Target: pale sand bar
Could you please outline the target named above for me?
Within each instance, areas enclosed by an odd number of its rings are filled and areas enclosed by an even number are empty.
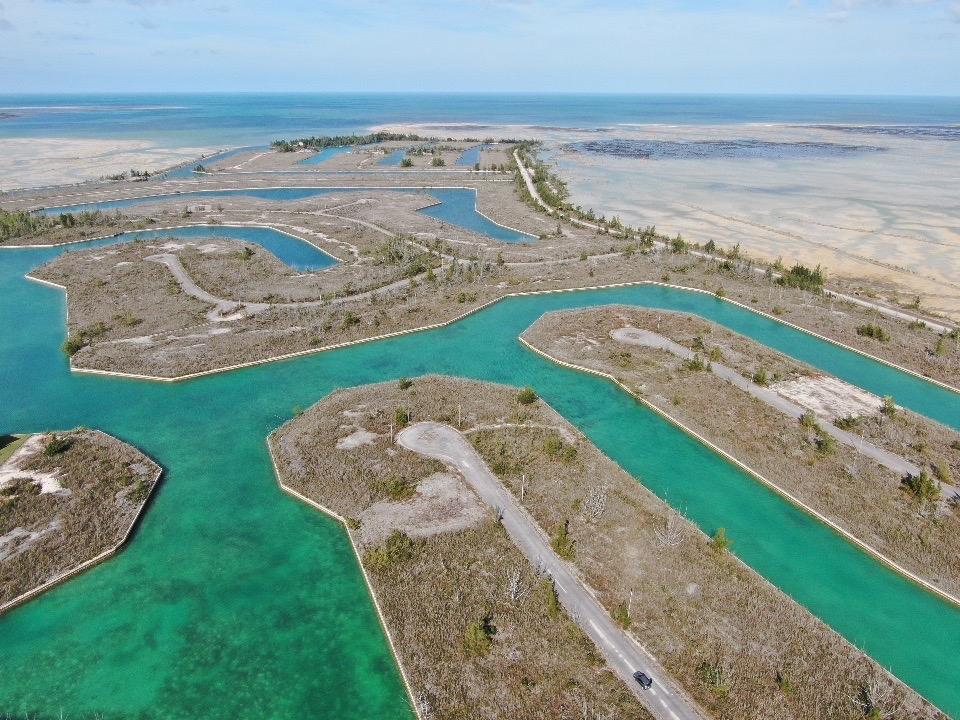
[[[198,158],[216,149],[199,147],[163,148],[145,140],[117,140],[62,138],[0,138],[0,190],[5,191],[15,189],[86,181],[135,169],[154,172]]]

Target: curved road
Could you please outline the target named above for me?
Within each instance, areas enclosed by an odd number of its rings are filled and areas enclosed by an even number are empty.
[[[534,566],[546,572],[554,581],[558,597],[572,619],[593,641],[614,671],[657,720],[697,720],[705,717],[653,657],[616,625],[588,587],[576,575],[572,568],[553,551],[547,537],[529,514],[503,486],[463,435],[450,426],[433,422],[420,422],[405,428],[397,434],[396,440],[399,445],[422,455],[439,460],[459,471],[478,495],[501,515],[501,521],[512,541]],[[639,669],[654,679],[654,685],[648,690],[642,689],[631,675]]]

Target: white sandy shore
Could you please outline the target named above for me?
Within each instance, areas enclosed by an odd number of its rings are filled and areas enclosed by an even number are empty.
[[[70,183],[93,179],[134,169],[156,171],[196,158],[203,154],[213,152],[214,148],[176,148],[160,147],[146,140],[117,140],[62,138],[0,138],[0,189],[5,191],[20,188]]]

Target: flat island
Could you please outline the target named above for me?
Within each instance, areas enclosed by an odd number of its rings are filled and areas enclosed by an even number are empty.
[[[433,460],[407,449],[406,429],[437,422],[465,438],[505,489],[526,511],[577,578],[588,585],[617,627],[648,649],[662,665],[661,686],[672,687],[717,718],[771,717],[808,718],[851,706],[851,698],[861,698],[901,717],[936,717],[940,714],[805,610],[734,558],[722,539],[707,537],[599,451],[531,391],[443,377],[427,377],[338,391],[276,431],[268,440],[282,486],[341,517],[371,582],[396,653],[417,703],[442,717],[481,712],[486,717],[543,717],[543,711],[586,707],[618,716],[637,716],[633,697],[556,603],[555,588],[517,550],[498,523],[495,508],[485,507],[452,463]]]
[[[161,474],[161,468],[137,449],[103,432],[80,428],[71,431],[0,437],[0,612],[29,599],[44,590],[109,556],[125,541],[143,510]]]
[[[623,306],[606,307],[546,314],[521,336],[533,347],[556,360],[612,376],[646,402],[704,438],[912,572],[953,594],[960,592],[960,563],[952,547],[960,530],[955,479],[960,476],[960,433],[881,399],[697,316]]]

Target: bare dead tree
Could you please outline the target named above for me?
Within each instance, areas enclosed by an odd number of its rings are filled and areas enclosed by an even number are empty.
[[[846,472],[854,479],[860,479],[862,473],[864,461],[864,457],[863,453],[864,443],[863,439],[858,436],[855,439],[855,451],[852,455],[849,463],[845,465]]]
[[[862,685],[858,694],[850,700],[866,717],[884,719],[893,717],[894,713],[890,708],[890,701],[892,693],[891,685],[876,675]]]
[[[512,604],[517,605],[523,602],[523,601],[529,593],[531,588],[529,584],[523,582],[523,574],[521,569],[517,567],[510,575],[508,585],[508,595]]]
[[[421,690],[417,698],[417,704],[419,713],[423,718],[428,719],[433,717],[433,709],[428,696],[425,690]]]
[[[584,504],[584,509],[586,510],[588,517],[596,519],[603,515],[607,505],[608,488],[599,486],[596,486],[591,489],[590,494]]]
[[[682,541],[682,530],[676,518],[676,514],[670,513],[667,518],[664,529],[656,531],[657,543],[660,548],[671,548],[679,546]]]

